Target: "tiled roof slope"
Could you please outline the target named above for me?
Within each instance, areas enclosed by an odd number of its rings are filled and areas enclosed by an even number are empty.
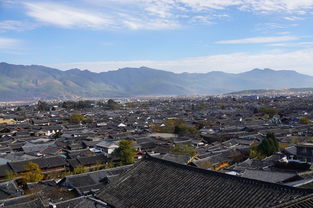
[[[207,208],[212,207],[235,208],[239,207],[243,208],[260,207],[269,207],[275,204],[281,203],[303,197],[313,192],[312,190],[295,188],[256,180],[238,177],[216,172],[183,165],[155,158],[147,155],[144,159],[138,162],[126,172],[120,176],[120,178],[107,186],[98,193],[97,197],[115,208],[120,208],[129,207],[136,208],[147,207],[152,208],[173,207],[195,207],[199,208],[203,207]]]
[[[0,201],[0,207],[13,208],[44,208],[44,206],[41,199],[39,198],[37,198],[33,195],[26,195],[28,196],[17,197],[10,199]]]
[[[313,194],[305,196],[301,198],[300,198],[284,203],[277,206],[273,206],[272,208],[312,208],[313,206]]]

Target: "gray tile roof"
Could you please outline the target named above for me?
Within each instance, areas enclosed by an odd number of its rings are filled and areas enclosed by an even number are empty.
[[[286,181],[293,178],[297,177],[297,173],[293,172],[288,172],[272,171],[254,170],[252,170],[246,169],[241,176],[247,178],[259,180],[268,182],[277,183]]]
[[[140,208],[141,207],[157,208],[168,207],[195,207],[199,208],[204,207],[222,207],[226,208],[235,207],[267,207],[273,204],[280,203],[288,201],[305,196],[313,192],[313,190],[295,188],[266,182],[234,176],[216,172],[183,165],[147,156],[144,159],[138,162],[129,170],[120,176],[118,180],[108,185],[101,191],[97,195],[98,198],[117,208],[132,207]]]
[[[25,196],[17,197],[10,199],[0,201],[0,207],[2,206],[8,208],[44,208],[44,206],[41,199],[36,197],[35,195],[27,195]]]
[[[56,208],[93,208],[109,208],[109,206],[105,206],[107,205],[101,201],[100,201],[88,196],[84,196],[80,197],[64,201],[60,202],[55,204]]]
[[[312,208],[313,206],[313,196],[312,194],[293,200],[292,200],[288,202],[280,204],[276,206],[270,207],[273,208]]]
[[[57,156],[53,156],[55,157],[37,158],[39,159],[28,160],[13,162],[9,162],[8,164],[16,173],[23,172],[25,171],[24,167],[28,162],[32,162],[38,164],[41,169],[45,169],[61,167],[67,165],[65,158]]]

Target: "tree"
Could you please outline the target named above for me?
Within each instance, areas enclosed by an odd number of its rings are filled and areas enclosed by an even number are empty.
[[[96,162],[95,167],[94,166],[93,171],[97,171],[102,169],[103,167],[103,166],[102,162],[98,162],[100,161]]]
[[[291,138],[290,142],[293,144],[298,144],[299,142],[297,138]]]
[[[269,141],[270,143],[273,147],[274,152],[278,151],[279,149],[279,144],[274,133],[270,132],[268,132],[266,137]]]
[[[261,143],[257,146],[251,148],[250,151],[250,157],[265,158],[263,157],[269,156],[278,151],[279,151],[279,144],[274,133],[267,133],[266,138],[263,139]]]
[[[301,124],[306,124],[310,123],[310,120],[306,117],[301,117],[300,116],[299,121]]]
[[[114,168],[114,166],[112,162],[111,161],[109,162],[106,164],[105,163],[104,169],[107,169]]]
[[[78,165],[78,166],[74,168],[73,173],[74,174],[79,174],[87,172],[87,169],[82,165]]]
[[[181,136],[196,136],[197,132],[197,128],[194,126],[192,126],[185,124],[184,120],[180,119],[170,119],[164,121],[164,126],[161,126],[157,124],[152,124],[151,123],[150,128],[153,132],[166,133],[173,133],[177,134]]]
[[[48,111],[50,108],[47,102],[42,101],[38,101],[37,105],[37,109],[40,111]]]
[[[93,118],[91,117],[86,117],[88,118],[84,118],[83,122],[84,124],[88,124],[93,123]]]
[[[278,113],[278,110],[274,108],[270,107],[261,107],[263,108],[259,108],[258,111],[258,112],[264,114],[262,115],[268,114],[268,116],[272,118],[272,117]]]
[[[8,180],[13,180],[16,176],[16,174],[12,171],[6,171],[5,179]]]
[[[121,108],[120,107],[120,105],[118,103],[111,99],[110,98],[107,102],[107,105],[109,109],[114,110]]]
[[[61,138],[61,137],[63,134],[63,133],[59,131],[50,136],[54,139]]]
[[[63,103],[59,104],[62,108],[73,109],[81,109],[92,108],[93,106],[93,102],[91,101],[85,100],[87,101],[77,101],[79,102],[71,101],[64,101]]]
[[[74,113],[70,115],[68,120],[70,120],[68,121],[72,124],[78,124],[82,121],[84,120],[84,116],[82,114]]]
[[[134,146],[134,142],[130,140],[121,140],[118,148],[114,150],[115,151],[111,154],[115,155],[120,158],[121,161],[123,165],[130,164],[134,163],[135,161],[136,150]]]
[[[249,154],[249,158],[254,158],[263,159],[266,157],[260,153],[257,149],[257,146],[253,146],[250,150]]]
[[[178,124],[180,125],[176,125],[174,129],[174,133],[179,135],[180,136],[195,136],[197,133],[197,129],[195,127],[186,125],[184,124]]]
[[[36,182],[41,181],[44,177],[44,176],[38,164],[31,162],[29,162],[23,167],[25,171],[25,173],[23,173],[23,179],[26,183],[29,182]]]
[[[171,152],[174,154],[178,154],[179,155],[183,154],[187,154],[191,156],[195,156],[197,154],[196,150],[193,146],[186,144],[176,144],[175,146],[171,148]]]

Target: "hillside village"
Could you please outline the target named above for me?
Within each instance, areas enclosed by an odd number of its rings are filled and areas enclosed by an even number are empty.
[[[0,207],[131,207],[290,207],[313,206],[313,96],[309,95],[244,96],[235,95],[209,97],[211,96],[145,98],[68,101],[39,102],[24,104],[7,104],[0,107]]]

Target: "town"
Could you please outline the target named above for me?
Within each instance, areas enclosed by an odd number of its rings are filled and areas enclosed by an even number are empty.
[[[289,203],[313,203],[313,172],[311,168],[313,157],[313,95],[304,95],[248,96],[235,95],[219,96],[168,97],[120,99],[38,102],[23,104],[6,104],[1,107],[0,134],[0,179],[1,206],[10,207],[160,207],[163,203],[167,208],[171,202],[173,207],[186,206],[189,202],[192,207],[237,207],[239,202],[242,207],[291,207]],[[206,196],[212,191],[222,194],[219,200],[209,197],[199,200],[184,191],[184,186],[192,192],[200,191]],[[255,196],[245,197],[253,189],[258,189],[261,197],[265,197],[264,201],[258,200],[253,204]],[[162,188],[172,190],[164,197]],[[220,191],[216,188],[219,184],[225,187]],[[210,187],[210,180],[215,181],[214,187]],[[182,187],[172,187],[178,185],[172,183],[181,183]],[[199,186],[209,186],[204,189],[199,190]],[[226,189],[235,189],[228,194]],[[230,204],[224,204],[227,198]]]

